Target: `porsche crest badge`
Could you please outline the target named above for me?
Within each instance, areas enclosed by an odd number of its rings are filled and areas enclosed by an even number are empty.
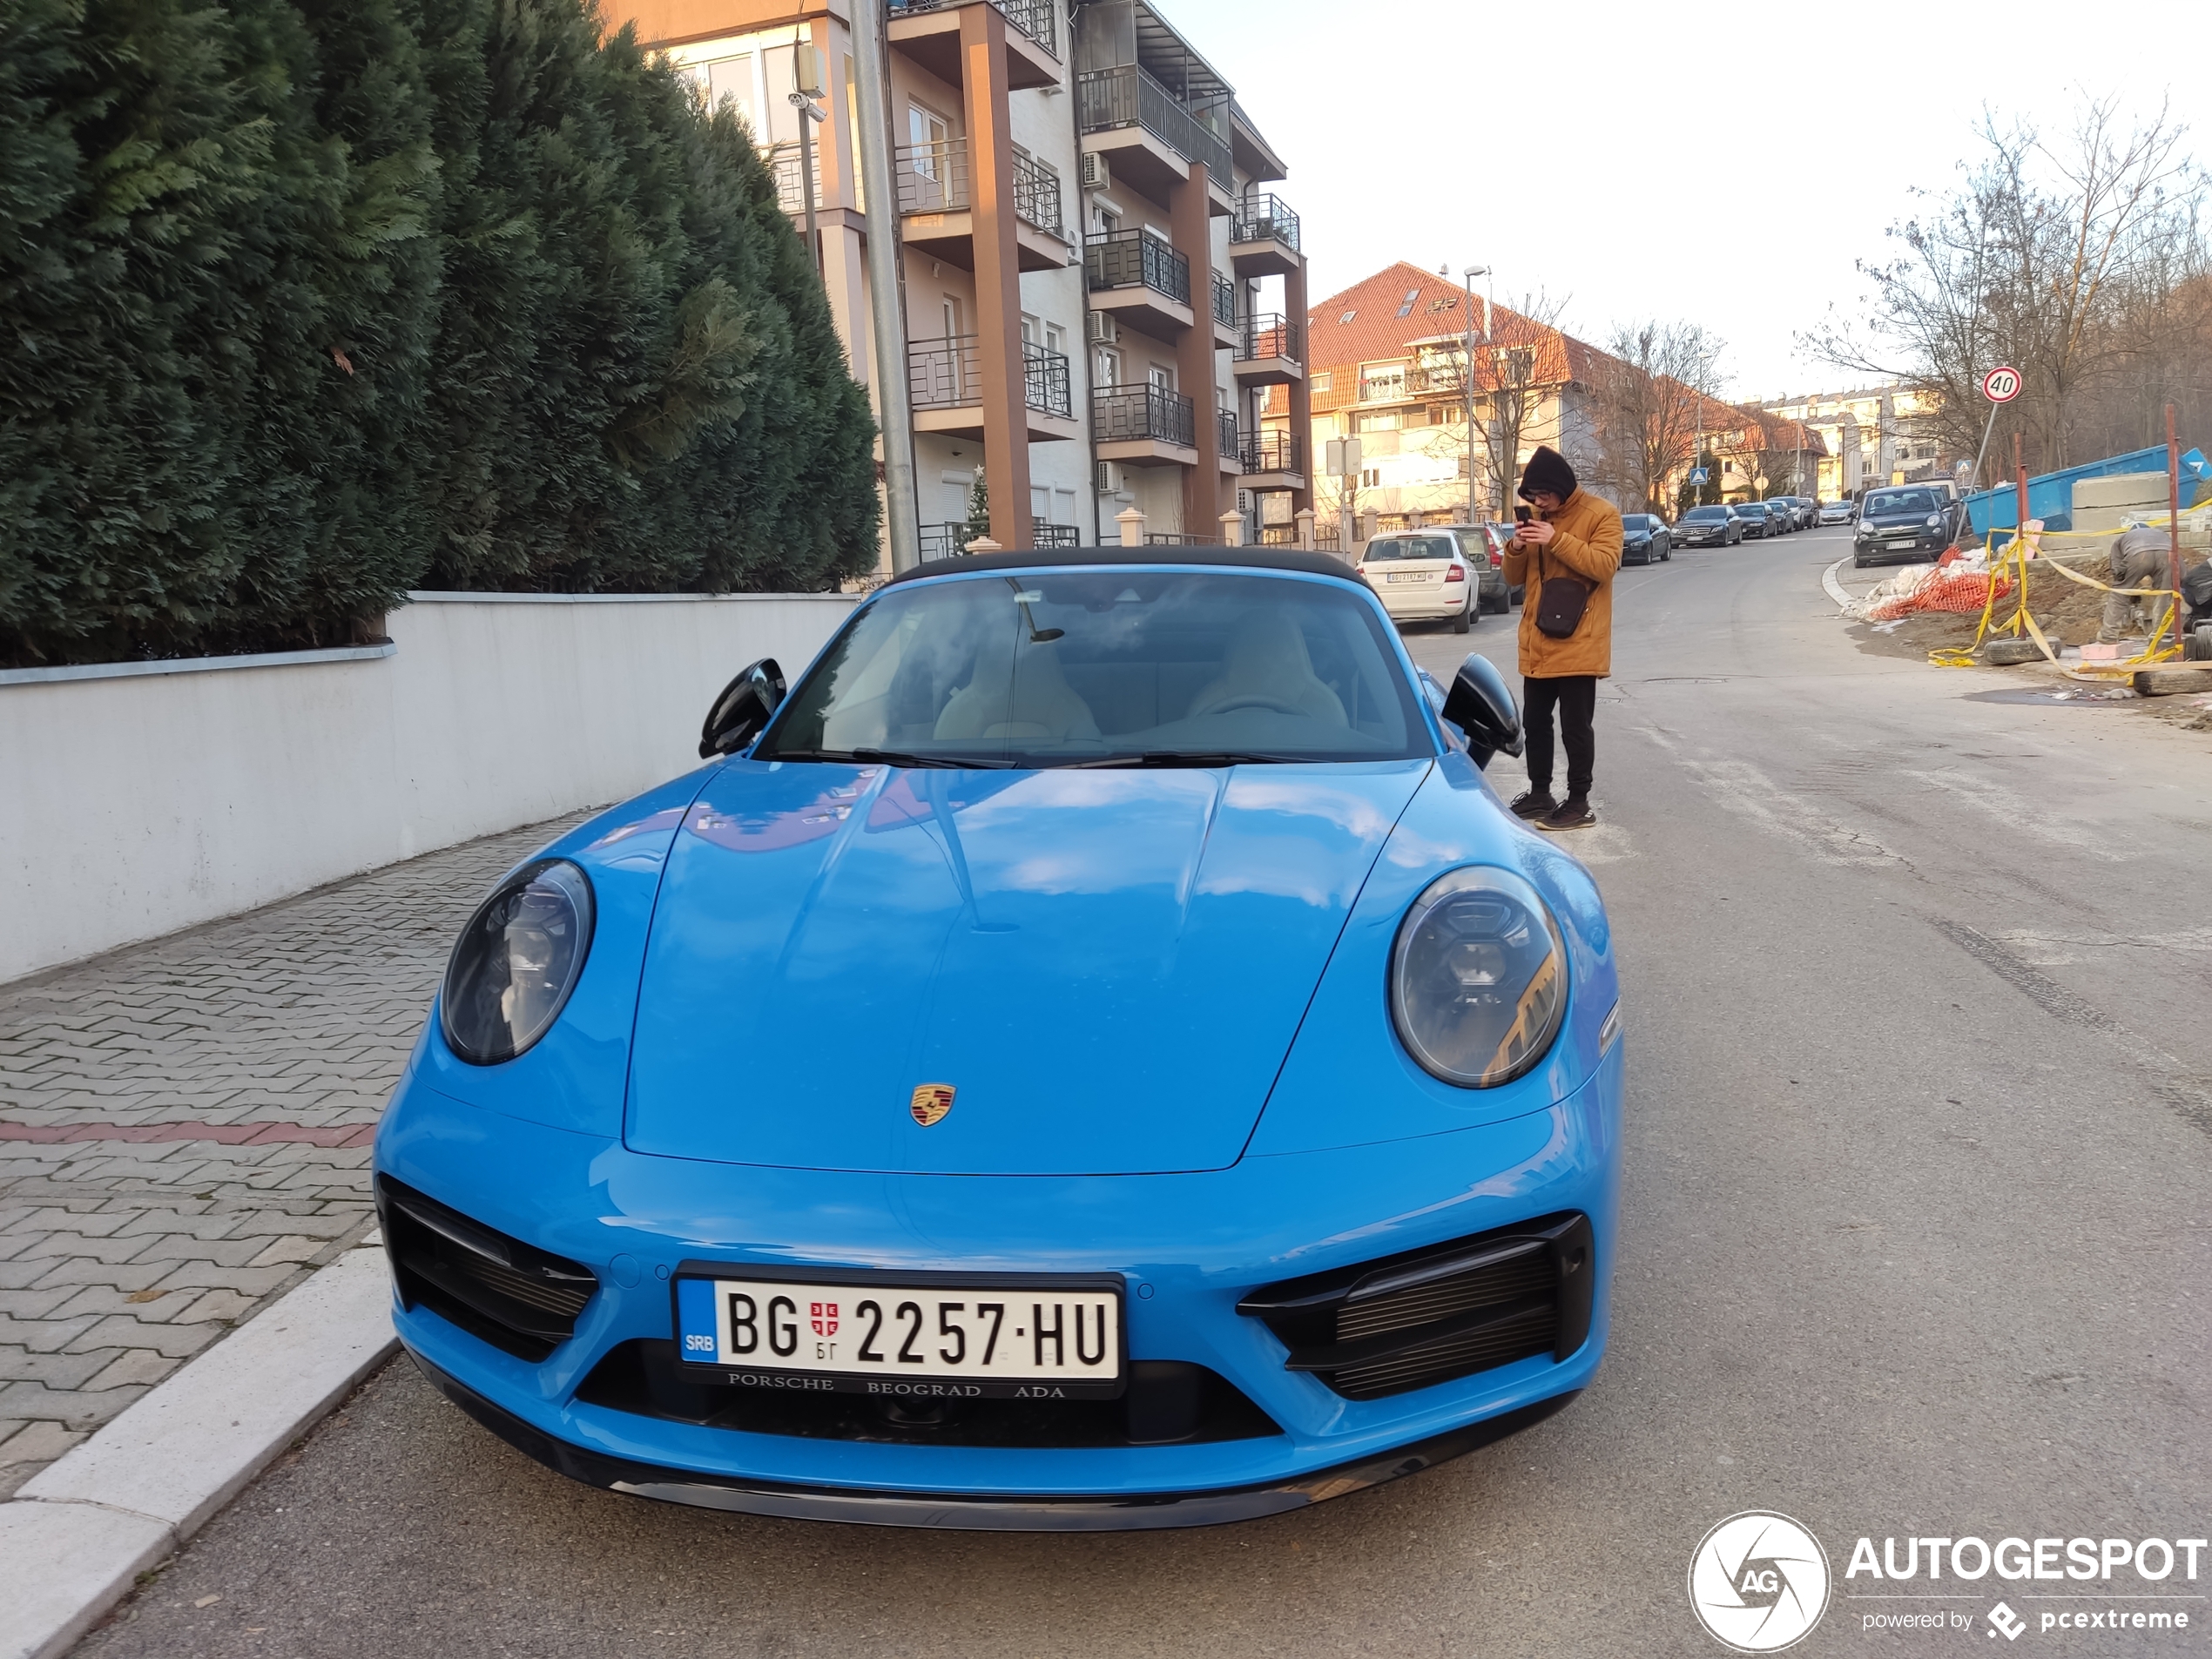
[[[943,1119],[952,1109],[955,1092],[954,1086],[940,1083],[926,1083],[914,1089],[910,1103],[910,1114],[919,1125],[925,1128],[933,1126]]]

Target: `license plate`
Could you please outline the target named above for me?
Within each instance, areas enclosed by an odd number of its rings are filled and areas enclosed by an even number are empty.
[[[930,1398],[1113,1398],[1123,1393],[1124,1366],[1121,1288],[1117,1281],[1018,1278],[957,1281],[944,1278],[822,1280],[679,1275],[675,1281],[678,1358],[687,1366],[711,1367],[725,1382],[759,1387]]]
[[[1429,572],[1419,572],[1393,571],[1386,573],[1386,579],[1387,583],[1410,583],[1428,582],[1431,578]]]

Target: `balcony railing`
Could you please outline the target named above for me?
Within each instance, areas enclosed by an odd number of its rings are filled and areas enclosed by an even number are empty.
[[[805,177],[799,147],[795,144],[772,145],[766,158],[776,188],[779,207],[788,214],[803,214],[806,207]],[[815,202],[819,209],[824,206],[821,191],[821,156],[818,145],[813,154]]]
[[[1061,179],[1055,170],[1017,152],[1013,157],[1015,209],[1019,218],[1039,229],[1064,239]]]
[[[1271,192],[1246,196],[1238,201],[1231,217],[1231,244],[1275,239],[1295,252],[1300,248],[1300,222],[1298,214]]]
[[[911,341],[908,349],[910,395],[917,409],[959,408],[983,402],[983,354],[979,335],[968,335]],[[1069,361],[1065,354],[1024,341],[1022,349],[1025,402],[1031,408],[1065,418],[1072,416],[1072,385]]]
[[[1095,388],[1092,394],[1094,442],[1154,440],[1184,448],[1195,448],[1195,410],[1191,399],[1158,386]]]
[[[1137,127],[1158,138],[1186,160],[1206,165],[1212,178],[1232,188],[1233,158],[1230,144],[1140,66],[1133,64],[1085,73],[1078,78],[1078,118],[1080,131],[1088,133]]]
[[[894,176],[898,205],[901,213],[923,214],[966,210],[972,206],[968,142],[964,138],[898,146],[894,152]]]
[[[1211,278],[1213,318],[1225,327],[1234,330],[1238,323],[1236,301],[1237,298],[1236,284],[1217,272]]]
[[[1009,24],[1048,51],[1057,56],[1056,33],[1057,0],[990,0]],[[891,16],[934,10],[960,0],[889,0],[888,10]]]
[[[1149,288],[1188,307],[1190,300],[1190,260],[1167,243],[1142,229],[1088,235],[1085,239],[1085,262],[1088,289],[1094,292],[1137,287]]]
[[[966,544],[972,536],[966,522],[947,522],[920,525],[919,543],[920,556],[925,560],[962,556],[966,551]]]
[[[1302,362],[1304,355],[1303,323],[1278,314],[1264,314],[1248,318],[1234,355],[1236,361],[1245,361],[1282,358]]]
[[[1065,418],[1072,416],[1071,376],[1069,356],[1025,341],[1022,344],[1026,401],[1028,408]]]
[[[1234,459],[1241,455],[1238,418],[1233,410],[1219,410],[1217,414],[1219,454],[1225,458]]]
[[[1076,527],[1052,523],[1043,520],[1034,520],[1032,526],[1032,546],[1036,549],[1073,549],[1082,545],[1080,530]]]
[[[1242,453],[1240,470],[1246,475],[1277,474],[1303,475],[1303,445],[1298,435],[1270,430],[1250,437]]]

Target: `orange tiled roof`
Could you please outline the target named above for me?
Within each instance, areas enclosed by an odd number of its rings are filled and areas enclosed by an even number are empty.
[[[1470,325],[1466,289],[1453,279],[1401,261],[1312,305],[1308,320],[1308,365],[1317,372],[1355,371],[1359,364],[1406,357],[1416,342],[1464,335]],[[1501,343],[1535,343],[1541,354],[1534,378],[1541,384],[1587,380],[1603,353],[1563,332],[1535,322],[1502,306],[1492,307],[1492,339]],[[1317,395],[1317,401],[1334,401],[1339,395],[1333,386],[1330,395]],[[1474,327],[1482,326],[1480,298],[1473,314]]]

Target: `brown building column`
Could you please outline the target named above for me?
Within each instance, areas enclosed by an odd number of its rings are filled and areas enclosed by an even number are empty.
[[[1208,170],[1203,163],[1191,162],[1189,180],[1170,185],[1170,228],[1175,247],[1189,260],[1193,325],[1177,348],[1178,390],[1192,400],[1197,462],[1185,475],[1184,494],[1184,533],[1211,538],[1219,533],[1219,516],[1233,501],[1234,481],[1227,482],[1228,501],[1219,468],[1220,454],[1215,357],[1211,321],[1211,208]]]
[[[1025,376],[1020,336],[1021,294],[1003,15],[991,5],[968,5],[959,10],[972,213],[978,341],[981,361],[985,466],[990,504],[991,538],[1003,548],[1026,550],[1033,543]]]
[[[1298,471],[1306,481],[1304,486],[1292,492],[1291,514],[1314,506],[1314,482],[1323,458],[1315,453],[1312,410],[1310,323],[1306,264],[1302,253],[1292,269],[1284,275],[1284,303],[1286,323],[1297,332],[1301,375],[1288,383],[1289,433],[1294,435],[1305,452]]]

